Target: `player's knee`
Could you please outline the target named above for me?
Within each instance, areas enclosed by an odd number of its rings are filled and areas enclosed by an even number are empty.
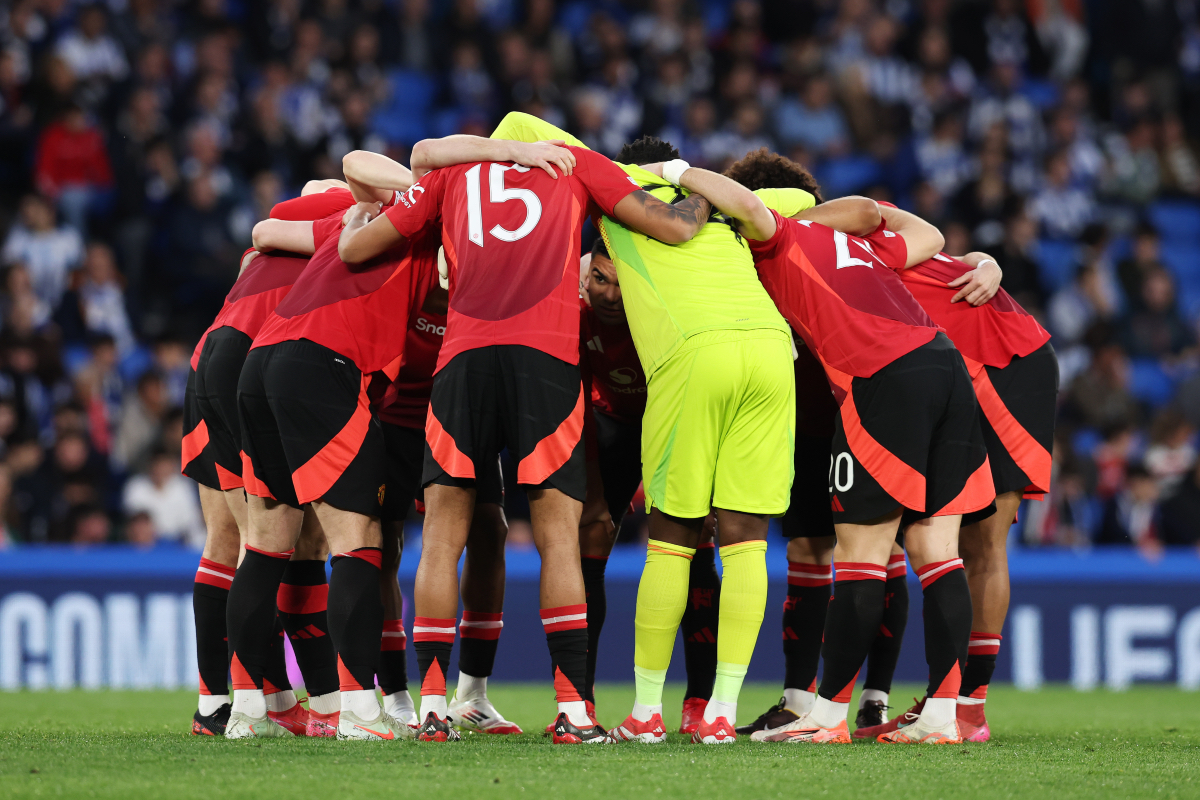
[[[823,564],[831,563],[833,558],[833,552],[836,540],[832,535],[825,537],[800,537],[789,540],[787,555],[789,561],[800,563]]]

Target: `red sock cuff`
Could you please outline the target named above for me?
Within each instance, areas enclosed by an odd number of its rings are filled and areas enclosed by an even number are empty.
[[[954,571],[963,569],[963,562],[961,557],[944,561],[930,563],[916,570],[923,590],[946,575]]]
[[[229,589],[231,585],[236,569],[205,558],[201,558],[195,577],[195,583],[207,584],[223,589]]]
[[[380,548],[368,547],[364,547],[337,554],[333,557],[350,557],[357,558],[371,564],[378,569],[381,569],[382,561],[382,551]]]
[[[997,655],[1000,648],[1002,637],[1000,634],[996,634],[971,631],[968,649],[968,655]]]
[[[609,560],[609,556],[582,555],[581,558],[588,559],[596,561],[602,561],[606,562]]]
[[[273,552],[256,548],[247,544],[245,547],[246,551],[255,553],[269,557],[286,560],[290,559],[294,552],[294,548],[281,552]]]
[[[587,628],[587,604],[578,604],[539,610],[545,633]]]
[[[889,560],[887,567],[887,578],[891,579],[907,575],[907,565],[905,555],[901,553],[892,555]]]
[[[791,586],[816,587],[830,585],[833,581],[833,565],[820,565],[801,562],[788,561],[788,584]]]
[[[715,543],[711,542],[706,543],[697,545],[696,550],[710,549],[715,549]]]
[[[887,576],[887,570],[885,566],[868,562],[834,562],[835,580],[839,582],[845,581],[874,580],[885,581]]]
[[[277,607],[280,612],[288,614],[311,614],[326,611],[328,606],[328,584],[302,585],[281,583],[277,593]]]
[[[469,638],[473,639],[493,641],[499,638],[503,624],[502,613],[475,612],[464,610],[462,618],[459,624],[459,635],[465,639]]]
[[[436,642],[453,643],[455,636],[456,619],[449,619],[433,618],[417,616],[414,620],[413,629],[413,642]]]
[[[381,643],[381,651],[401,651],[406,649],[406,635],[402,620],[398,619],[392,620],[385,620],[383,624]]]

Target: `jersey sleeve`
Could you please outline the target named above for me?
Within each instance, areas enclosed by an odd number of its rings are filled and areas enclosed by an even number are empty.
[[[322,219],[314,220],[313,227],[314,250],[319,248],[327,241],[331,238],[336,238],[340,236],[342,227],[341,220],[344,212],[340,211],[332,214]]]
[[[588,149],[583,142],[569,133],[537,117],[521,112],[509,112],[492,133],[490,138],[532,143],[551,140],[564,140],[567,145]]]
[[[898,271],[905,270],[908,256],[906,243],[903,237],[898,234],[887,229],[885,222],[881,221],[879,227],[870,235],[865,237],[871,246],[872,250],[883,264],[889,268]]]
[[[816,198],[810,193],[804,190],[795,188],[787,188],[779,189],[765,188],[754,191],[767,208],[777,211],[784,217],[792,217],[816,205]]]
[[[338,211],[343,211],[356,203],[348,190],[334,187],[324,192],[293,198],[277,204],[271,210],[270,217],[274,219],[298,221],[320,220]]]
[[[782,253],[785,241],[789,234],[789,225],[795,222],[785,218],[776,209],[770,209],[776,220],[776,230],[774,235],[769,239],[761,241],[746,238],[751,251],[756,259],[768,259],[773,258]]]
[[[612,216],[615,205],[626,196],[641,188],[623,169],[606,157],[588,149],[572,147],[577,163],[574,173],[592,200],[605,215]]]
[[[453,175],[455,168],[451,167],[430,172],[417,182],[406,192],[399,195],[396,204],[382,211],[399,233],[407,238],[412,238],[440,217],[441,204],[447,180]]]

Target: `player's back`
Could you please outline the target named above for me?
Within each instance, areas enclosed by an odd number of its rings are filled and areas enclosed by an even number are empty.
[[[934,338],[938,328],[904,286],[895,272],[881,261],[868,242],[817,223],[787,219],[776,213],[777,231],[770,241],[752,243],[759,275],[772,298],[825,367],[851,376],[870,377],[880,368]]]
[[[578,160],[573,175],[553,178],[543,171],[509,163],[479,162],[435,170],[413,186],[387,214],[402,235],[410,236],[440,218],[446,258],[450,268],[447,331],[438,363],[438,370],[462,351],[493,345],[516,344],[536,348],[573,365],[578,360],[578,265],[582,224],[589,213],[610,213],[618,201],[637,188],[610,160],[590,151],[572,147]]]

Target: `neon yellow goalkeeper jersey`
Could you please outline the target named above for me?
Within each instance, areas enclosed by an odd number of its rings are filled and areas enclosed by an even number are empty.
[[[716,214],[691,241],[676,245],[666,244],[633,231],[611,218],[603,217],[600,231],[616,266],[630,328],[647,379],[680,348],[689,336],[713,330],[773,330],[790,339],[789,328],[759,281],[749,247],[724,216]],[[578,139],[531,115],[515,113],[507,115],[491,137],[527,141],[563,140],[572,145],[583,146]],[[765,204],[790,217],[815,204],[813,195],[798,189],[771,189],[758,192]],[[621,165],[622,169],[651,194],[668,203],[688,193],[636,165]]]

